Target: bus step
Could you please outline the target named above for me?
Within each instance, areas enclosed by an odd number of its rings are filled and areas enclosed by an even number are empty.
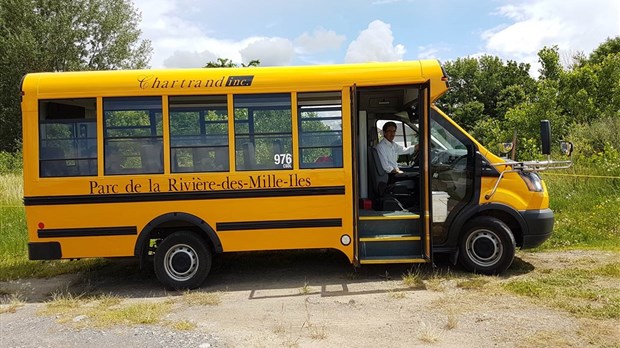
[[[368,257],[360,259],[360,264],[383,264],[406,263],[426,263],[430,262],[430,259],[425,258],[420,255],[408,255],[404,256],[382,256],[384,257],[378,256]]]
[[[416,236],[409,234],[388,234],[386,235],[375,235],[371,237],[360,237],[360,242],[391,242],[412,241],[421,241],[421,236]]]
[[[359,220],[366,221],[379,220],[383,221],[390,220],[413,220],[420,219],[420,215],[407,211],[385,211],[363,210],[359,210]]]
[[[359,217],[358,228],[360,238],[372,238],[376,236],[389,235],[399,236],[406,235],[412,235],[410,236],[420,235],[420,219],[419,215],[407,212],[372,212],[373,215],[362,215]],[[371,212],[366,212],[363,214],[371,214]]]
[[[424,251],[423,242],[421,237],[412,235],[377,235],[379,236],[365,237],[361,237],[359,240],[359,255],[360,259],[377,258],[400,258],[404,255],[423,255]],[[411,257],[404,257],[405,259],[409,259]]]

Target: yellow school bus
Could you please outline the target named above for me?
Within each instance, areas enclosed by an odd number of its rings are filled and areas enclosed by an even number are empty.
[[[167,288],[196,288],[206,280],[214,253],[249,251],[329,248],[339,250],[355,265],[382,263],[432,263],[434,253],[451,253],[466,270],[489,274],[501,273],[511,265],[516,247],[529,248],[543,243],[552,233],[553,217],[546,188],[532,165],[508,161],[493,155],[433,104],[448,88],[447,77],[437,60],[322,66],[35,73],[26,75],[22,84],[24,191],[30,260],[136,257],[144,264],[152,262],[157,277]],[[416,148],[414,154],[399,157],[399,174],[388,174],[381,166],[377,146],[383,138],[382,127],[390,120],[398,128],[393,144]]]

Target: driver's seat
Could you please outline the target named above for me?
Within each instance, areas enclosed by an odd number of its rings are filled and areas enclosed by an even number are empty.
[[[368,171],[370,182],[370,191],[371,195],[370,197],[373,203],[373,209],[381,211],[388,211],[405,210],[401,203],[395,198],[392,192],[393,186],[388,184],[389,177],[381,165],[381,163],[377,151],[374,147],[370,146],[368,149],[368,156],[369,160],[368,167]]]

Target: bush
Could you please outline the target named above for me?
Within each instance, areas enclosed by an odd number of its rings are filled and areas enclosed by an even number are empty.
[[[578,161],[587,160],[594,156],[599,156],[608,151],[618,151],[620,148],[620,114],[616,117],[610,117],[598,119],[589,124],[585,123],[579,124],[575,124],[571,129],[568,136],[568,140],[572,141],[575,145],[575,159]]]
[[[11,153],[2,151],[0,154],[0,174],[21,174],[22,170],[22,152]]]

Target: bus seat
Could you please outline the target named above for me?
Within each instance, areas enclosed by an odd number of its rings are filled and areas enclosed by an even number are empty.
[[[242,144],[243,158],[243,167],[242,169],[248,170],[255,169],[256,164],[255,151],[254,144],[249,142],[247,143]]]
[[[282,141],[278,139],[272,141],[272,145],[273,153],[276,154],[282,154],[283,152],[283,148]]]
[[[373,208],[376,210],[384,210],[388,211],[404,210],[402,205],[392,194],[390,185],[388,185],[388,181],[389,177],[381,165],[377,150],[373,147],[368,147],[368,156],[369,160],[368,167],[368,171],[370,182],[370,186],[371,199],[373,202]]]
[[[208,171],[212,169],[209,164],[209,148],[198,147],[196,148],[192,148],[192,157],[193,171],[200,172]]]
[[[68,168],[66,164],[65,158],[65,154],[63,149],[58,147],[49,147],[41,149],[40,174],[43,177],[49,177],[68,176]]]
[[[227,171],[229,170],[229,166],[228,147],[218,147],[216,148],[215,149],[215,156],[216,170],[221,171]]]
[[[337,168],[341,168],[343,166],[343,162],[342,147],[332,147],[331,150],[332,155],[333,167]]]
[[[163,165],[162,148],[161,144],[143,144],[140,149],[140,155],[141,159],[142,169],[145,173],[163,173]]]

